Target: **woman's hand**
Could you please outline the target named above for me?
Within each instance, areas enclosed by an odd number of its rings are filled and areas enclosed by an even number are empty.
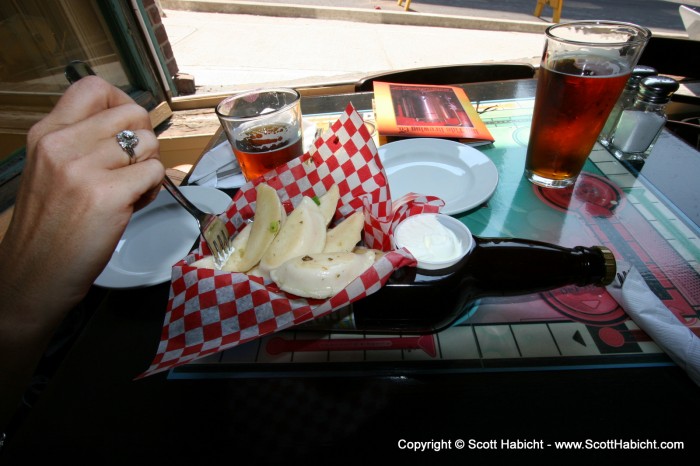
[[[28,136],[26,165],[16,202],[13,218],[0,251],[0,257],[12,263],[12,275],[22,274],[30,282],[17,283],[25,290],[37,285],[35,300],[47,305],[59,299],[67,306],[77,304],[107,263],[133,212],[155,198],[165,172],[159,160],[158,143],[146,111],[135,103],[126,94],[99,78],[90,76],[70,86],[51,113],[31,129]],[[134,131],[139,139],[133,164],[116,140],[116,134],[127,129]],[[0,262],[0,268],[8,266],[8,262]]]
[[[147,112],[123,92],[98,77],[88,76],[70,86],[49,115],[33,127],[28,134],[26,163],[16,201],[12,220],[0,247],[0,354],[12,361],[9,368],[0,363],[0,386],[7,381],[8,372],[17,372],[27,365],[33,368],[50,336],[68,311],[81,300],[109,260],[133,212],[151,201],[157,194],[165,171],[159,160],[158,143]],[[116,135],[123,130],[133,130],[138,138],[133,161],[117,142]]]

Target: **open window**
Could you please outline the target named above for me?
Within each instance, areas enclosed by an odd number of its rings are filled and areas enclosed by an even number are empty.
[[[170,114],[168,104],[172,84],[161,67],[157,48],[152,46],[153,40],[149,35],[150,28],[145,27],[143,2],[134,0],[5,0],[0,3],[0,78],[0,161],[17,149],[23,147],[28,129],[51,109],[68,85],[63,73],[66,65],[74,59],[88,62],[97,73],[126,92],[151,113],[154,126],[166,119]]]

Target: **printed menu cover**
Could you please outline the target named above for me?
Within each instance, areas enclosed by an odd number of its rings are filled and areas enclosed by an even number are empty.
[[[462,88],[454,86],[402,84],[383,82],[374,82],[375,108],[379,135],[387,138],[416,137],[425,137],[453,139],[472,145],[479,145],[493,143],[494,139]]]

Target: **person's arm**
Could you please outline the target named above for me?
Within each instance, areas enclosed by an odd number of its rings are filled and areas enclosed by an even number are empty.
[[[15,409],[32,373],[52,335],[65,316],[85,295],[108,261],[133,212],[151,201],[157,193],[165,171],[159,160],[158,143],[146,111],[131,100],[126,94],[97,77],[86,77],[68,88],[51,113],[30,130],[27,140],[27,158],[16,200],[13,217],[0,247],[0,428],[4,427]],[[139,139],[133,163],[116,141],[116,134],[126,129],[135,131]]]

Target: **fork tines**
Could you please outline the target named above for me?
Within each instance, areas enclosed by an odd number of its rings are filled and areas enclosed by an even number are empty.
[[[216,216],[211,215],[202,229],[203,236],[214,258],[216,267],[220,269],[227,261],[233,251],[233,247],[230,240],[229,234],[223,221]]]
[[[624,271],[617,272],[616,275],[615,282],[614,280],[613,286],[617,287],[618,288],[622,288],[624,282],[627,277],[628,271],[626,270],[622,270]]]
[[[178,187],[174,184],[170,178],[166,175],[163,180],[163,185],[182,207],[186,209],[196,220],[202,235],[212,255],[214,256],[215,266],[220,269],[225,263],[233,251],[233,248],[230,241],[230,236],[222,219],[215,215],[201,210],[185,197]]]

